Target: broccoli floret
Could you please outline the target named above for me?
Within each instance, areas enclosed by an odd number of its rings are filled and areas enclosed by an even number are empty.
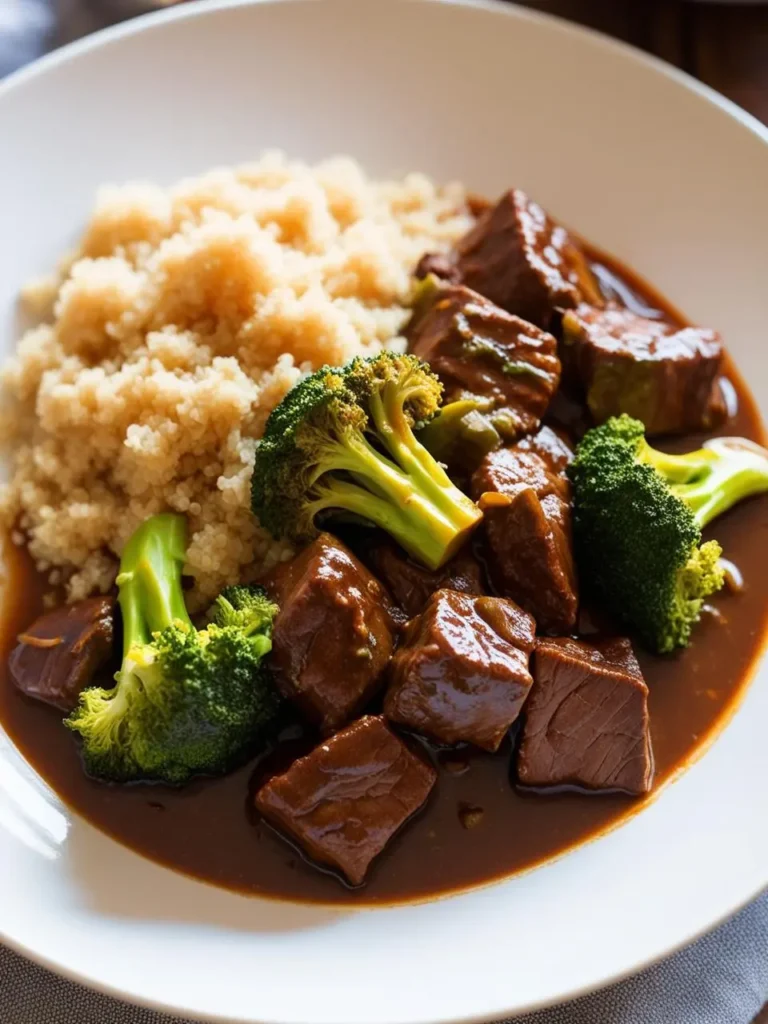
[[[414,428],[432,419],[439,409],[443,386],[425,363],[413,356],[384,353],[368,359],[357,358],[343,368],[324,367],[299,383],[271,413],[256,453],[252,490],[253,511],[274,537],[304,542],[316,535],[318,518],[342,514],[373,523],[393,536],[414,558],[430,568],[438,568],[456,552],[483,516],[475,504],[453,484],[442,467],[415,437]]]
[[[263,587],[256,585],[236,585],[225,588],[210,608],[208,615],[209,621],[220,627],[237,626],[250,633],[271,636],[271,628],[279,607],[271,601]]]
[[[582,582],[637,630],[645,645],[662,654],[687,645],[705,599],[722,587],[724,575],[718,561],[722,550],[715,540],[702,543],[702,528],[742,499],[768,489],[768,452],[751,442],[735,438],[714,438],[697,451],[673,456],[653,449],[645,440],[643,424],[623,414],[586,433],[568,470],[574,489],[574,535]]]
[[[212,604],[207,628],[196,630],[186,610],[182,588],[182,573],[186,544],[186,523],[180,515],[158,515],[142,523],[124,549],[118,582],[124,636],[123,661],[113,689],[87,688],[65,724],[81,736],[84,765],[91,776],[113,782],[152,780],[181,785],[197,774],[217,774],[232,768],[262,737],[278,711],[278,696],[262,660],[271,650],[271,628],[277,610],[260,587],[230,587]]]

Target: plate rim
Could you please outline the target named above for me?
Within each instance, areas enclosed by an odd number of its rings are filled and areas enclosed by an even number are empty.
[[[605,49],[621,51],[626,58],[653,68],[667,78],[675,81],[721,109],[768,144],[768,126],[731,99],[687,72],[629,42],[612,37],[602,31],[569,20],[563,16],[522,6],[517,0],[366,0],[370,2],[405,5],[413,4],[472,8],[510,17],[548,24],[551,28],[564,33],[587,37]],[[48,52],[11,73],[0,81],[0,101],[27,81],[38,77],[50,69],[124,37],[137,34],[156,25],[179,20],[190,20],[209,12],[242,7],[310,2],[322,4],[326,0],[189,0],[166,8],[148,12],[105,27]]]
[[[623,55],[624,59],[653,70],[719,109],[768,146],[768,126],[716,90],[660,58],[624,41],[554,14],[520,6],[517,2],[506,0],[394,0],[399,5],[430,5],[474,9],[525,21],[544,23],[564,35],[587,38],[605,50]],[[186,3],[147,13],[107,27],[60,47],[7,76],[0,84],[0,104],[20,88],[60,66],[75,61],[81,56],[166,23],[189,20],[229,9],[293,3],[322,3],[326,0],[191,0]],[[567,1004],[630,978],[685,948],[716,929],[768,890],[768,880],[707,924],[696,927],[683,938],[669,944],[653,955],[624,970],[613,972],[559,995],[531,1002],[525,1006],[502,1011],[490,1019],[483,1013],[438,1018],[414,1017],[418,1024],[491,1024],[491,1020],[514,1019],[524,1014]],[[182,1008],[159,999],[135,994],[70,968],[7,934],[0,919],[0,941],[13,952],[65,979],[123,1003],[210,1024],[252,1024],[256,1019]],[[738,705],[754,683],[754,675],[768,658],[768,640],[766,636],[761,654],[755,658],[750,680],[745,683]],[[708,743],[696,752],[684,771],[708,752],[709,748],[730,725],[730,715]],[[374,0],[381,6],[393,4],[393,0]],[[69,813],[85,821],[77,812],[67,807]],[[161,870],[175,873],[171,868],[157,864]],[[389,909],[367,906],[360,910]],[[591,845],[589,839],[577,848]]]

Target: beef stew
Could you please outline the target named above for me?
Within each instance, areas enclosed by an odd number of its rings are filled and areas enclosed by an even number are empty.
[[[473,488],[486,520],[467,548],[437,571],[411,564],[402,551],[353,541],[345,523],[333,524],[344,541],[326,532],[264,581],[279,605],[270,664],[284,696],[282,729],[257,758],[221,778],[199,778],[183,789],[142,784],[116,790],[83,775],[76,747],[54,710],[16,691],[7,675],[0,689],[0,719],[21,750],[72,806],[119,840],[171,866],[240,891],[320,902],[391,902],[461,889],[530,867],[619,823],[688,761],[728,717],[762,648],[766,625],[765,581],[768,573],[768,511],[765,498],[747,501],[717,521],[717,538],[743,576],[742,590],[721,594],[703,608],[694,644],[671,657],[658,657],[618,636],[611,608],[596,607],[589,595],[579,604],[569,536],[571,498],[566,473],[575,443],[589,423],[588,411],[566,384],[527,421],[522,438],[486,456]],[[473,236],[428,271],[486,290],[482,302],[496,301],[559,333],[563,309],[610,311],[622,302],[671,333],[684,327],[681,317],[634,275],[564,232],[522,194],[509,194],[482,214]],[[42,586],[23,551],[13,548],[8,557],[19,600],[6,613],[2,654],[40,609]],[[724,354],[714,376],[727,375],[730,392],[728,432],[763,442],[761,423],[746,388]],[[523,592],[530,570],[508,571],[502,541],[511,537],[510,560],[529,544],[535,549],[539,584]],[[483,279],[483,253],[509,277],[496,295]],[[688,449],[701,439],[691,436],[664,444],[671,451]],[[552,745],[552,722],[574,742]],[[509,286],[513,277],[526,285],[517,297]],[[358,663],[348,655],[365,647]],[[403,632],[404,614],[415,618]]]

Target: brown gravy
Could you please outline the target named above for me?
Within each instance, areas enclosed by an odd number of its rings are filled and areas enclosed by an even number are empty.
[[[428,808],[385,851],[374,866],[365,889],[353,891],[313,867],[248,811],[252,764],[223,779],[197,781],[181,791],[153,785],[114,787],[93,782],[83,774],[75,741],[62,726],[60,713],[19,696],[8,680],[5,665],[16,636],[40,611],[42,586],[25,553],[8,545],[6,588],[10,595],[0,629],[0,720],[23,754],[71,807],[103,831],[141,853],[175,869],[244,893],[323,903],[387,903],[429,897],[491,881],[534,866],[613,826],[644,804],[622,795],[591,796],[567,791],[544,796],[517,792],[509,778],[513,734],[497,756],[469,750],[442,752],[426,747],[439,769],[439,780]],[[663,659],[637,651],[651,692],[650,709],[657,774],[656,791],[699,752],[729,716],[762,650],[768,617],[765,582],[768,578],[768,497],[748,501],[718,521],[715,529],[726,556],[743,575],[744,589],[738,594],[722,590],[696,630],[694,645],[678,656]],[[602,286],[628,303],[652,309],[679,323],[682,317],[637,277],[594,249]],[[748,390],[731,365],[726,369],[739,405],[725,431],[765,442],[760,419]],[[700,438],[685,438],[682,449],[694,447]]]

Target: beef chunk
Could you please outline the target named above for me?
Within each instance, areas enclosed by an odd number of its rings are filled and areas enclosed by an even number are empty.
[[[519,189],[512,189],[504,194],[496,205],[483,214],[476,224],[458,244],[456,262],[463,284],[475,290],[506,310],[543,328],[549,327],[555,308],[574,308],[582,298],[600,304],[599,292],[582,253],[563,228],[555,224],[542,208]]]
[[[560,478],[556,483],[561,484],[564,479],[562,475],[574,457],[574,450],[569,440],[562,431],[554,429],[548,426],[544,426],[535,434],[530,435],[519,442],[515,447],[518,452],[530,452],[539,456],[544,462],[550,472]]]
[[[525,709],[525,719],[517,764],[520,783],[532,786],[572,785],[599,790],[622,790],[636,795],[650,791],[653,779],[653,763],[647,702],[648,690],[628,639],[612,639],[588,642],[562,638],[538,640],[534,657],[534,684]]]
[[[432,594],[441,589],[448,589],[471,595],[481,595],[485,593],[481,568],[470,547],[466,547],[439,570],[433,572],[415,563],[393,544],[383,542],[372,549],[370,555],[371,563],[376,574],[384,583],[394,598],[410,619],[421,612]]]
[[[451,286],[436,291],[435,298],[425,311],[415,317],[408,331],[411,350],[414,354],[427,361],[444,384],[448,401],[468,395],[484,398],[492,410],[491,420],[498,431],[507,438],[514,438],[537,428],[559,383],[560,365],[555,337],[506,312],[464,286]]]
[[[723,420],[726,413],[718,382],[722,359],[721,339],[716,332],[698,328],[679,328],[659,320],[648,319],[621,308],[596,309],[583,304],[563,318],[563,351],[569,367],[584,388],[591,413],[598,423],[624,412],[642,421],[648,434],[674,433],[709,429]]]
[[[311,858],[342,873],[352,885],[361,885],[372,861],[407,820],[425,803],[436,780],[436,771],[413,753],[389,729],[381,717],[367,716],[353,723],[298,760],[283,774],[275,776],[260,788],[255,797],[256,808],[270,823],[296,841]]]
[[[108,663],[113,654],[115,601],[113,597],[94,597],[60,607],[39,617],[18,639],[18,643],[9,657],[9,672],[16,687],[27,695],[69,712],[76,706],[81,691],[92,684],[95,674]]]
[[[419,260],[414,272],[416,279],[421,280],[432,274],[439,279],[451,283],[459,283],[461,274],[455,264],[454,259],[450,256],[437,253],[427,253]]]
[[[578,591],[573,553],[569,483],[561,471],[568,456],[564,444],[557,455],[557,435],[548,429],[539,441],[526,441],[512,448],[498,450],[487,455],[472,478],[472,494],[484,509],[484,532],[489,572],[498,591],[516,601],[534,616],[541,632],[567,632],[574,627],[578,610]]]
[[[273,629],[272,666],[278,686],[323,733],[331,733],[342,726],[359,712],[377,690],[393,649],[392,603],[384,588],[344,545],[330,534],[322,534],[293,560],[280,566],[263,582],[280,607]]]
[[[433,596],[423,613],[409,624],[403,644],[393,658],[390,682],[385,698],[384,712],[389,719],[446,744],[467,742],[490,751],[497,750],[510,726],[518,716],[531,686],[528,664],[535,640],[535,621],[512,602],[499,598],[467,595],[442,589]]]

